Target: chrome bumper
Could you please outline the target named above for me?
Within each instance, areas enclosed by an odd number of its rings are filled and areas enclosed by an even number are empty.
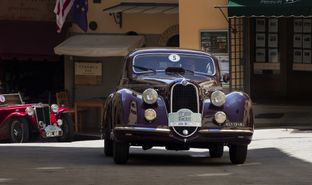
[[[213,143],[217,143],[236,144],[234,143],[243,144],[248,144],[252,141],[253,129],[246,130],[248,129],[201,129],[195,134],[189,137],[183,137],[179,136],[169,128],[159,128],[137,127],[115,127],[111,136],[117,140],[131,143],[133,145],[140,145],[149,144],[155,146],[166,146],[172,144],[179,144],[187,145],[191,147],[207,146]]]

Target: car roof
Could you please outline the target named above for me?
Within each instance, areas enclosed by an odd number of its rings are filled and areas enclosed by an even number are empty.
[[[139,48],[134,50],[133,52],[129,53],[129,57],[132,57],[138,54],[153,53],[160,53],[158,52],[165,53],[175,53],[194,54],[201,55],[210,56],[212,55],[208,53],[200,50],[189,49],[179,48],[174,48],[161,47],[157,48]]]

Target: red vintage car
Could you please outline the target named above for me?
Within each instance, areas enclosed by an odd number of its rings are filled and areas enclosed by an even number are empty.
[[[60,141],[71,141],[73,138],[74,129],[73,128],[73,122],[71,118],[71,114],[72,110],[67,107],[60,107],[54,103],[50,106],[47,104],[38,103],[34,104],[25,104],[22,99],[20,93],[14,93],[12,94],[0,94],[0,140],[9,140],[14,143],[19,143],[28,142],[32,138],[37,138],[37,136],[44,138],[56,138]]]

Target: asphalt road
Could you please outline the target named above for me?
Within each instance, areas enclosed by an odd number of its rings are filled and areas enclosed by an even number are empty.
[[[114,165],[112,158],[104,157],[103,150],[103,140],[83,141],[68,143],[40,143],[18,144],[0,144],[0,185],[21,184],[33,185],[38,184],[47,184],[94,185],[98,184],[105,185],[139,185],[143,184],[150,185],[158,184],[169,185],[195,185],[218,184],[222,185],[227,184],[254,184],[258,185],[267,184],[278,185],[293,184],[295,185],[312,184],[312,132],[309,130],[274,130],[256,130],[253,142],[250,146],[247,160],[245,164],[239,165],[232,165],[230,162],[227,147],[223,158],[219,159],[215,159],[209,158],[208,150],[198,149],[193,149],[190,151],[174,152],[176,151],[166,151],[162,148],[158,148],[146,151],[136,148],[132,148],[130,159],[127,165]]]

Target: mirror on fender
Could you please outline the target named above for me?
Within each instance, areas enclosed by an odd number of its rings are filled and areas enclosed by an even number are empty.
[[[230,77],[229,73],[224,73],[222,76],[222,80],[224,83],[228,83],[230,81]]]

